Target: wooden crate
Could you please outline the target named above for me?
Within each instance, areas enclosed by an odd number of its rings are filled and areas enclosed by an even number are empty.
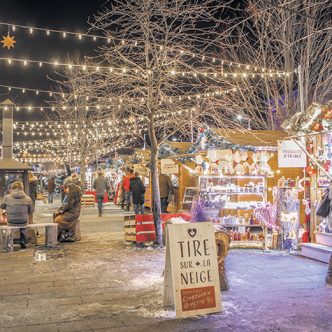
[[[94,195],[93,195],[86,194],[82,195],[81,201],[81,205],[84,206],[95,206],[95,199]]]
[[[155,231],[155,227],[152,214],[145,214],[143,215],[137,215],[125,216],[124,221],[124,240],[130,242],[144,243],[145,242],[154,242],[156,239]],[[174,214],[161,214],[162,226],[164,231],[167,220],[173,217],[178,217],[180,216],[188,220],[190,219],[190,216],[182,213],[178,213]]]
[[[136,226],[135,215],[130,215],[132,216],[125,216],[124,219],[124,240],[128,242],[136,242]]]

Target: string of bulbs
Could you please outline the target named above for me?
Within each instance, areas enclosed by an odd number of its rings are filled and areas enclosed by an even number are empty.
[[[49,110],[53,111],[58,110],[74,110],[76,111],[80,109],[90,110],[96,110],[105,109],[109,110],[117,106],[121,105],[125,102],[139,102],[144,103],[147,99],[141,97],[129,98],[117,97],[113,98],[109,97],[106,101],[111,102],[116,101],[120,104],[106,105],[102,105],[98,104],[94,105],[86,105],[74,106],[70,105],[48,106],[20,105],[12,105],[13,109],[17,111],[24,109],[29,111],[36,110],[42,111]],[[231,89],[223,90],[216,90],[213,92],[180,95],[169,97],[161,97],[159,104],[172,103],[175,101],[186,101],[202,99],[219,97],[225,94],[228,94],[232,92],[236,92],[237,91],[236,87]],[[0,103],[0,109],[6,110],[10,109],[11,106],[3,106],[2,107]],[[84,97],[88,101],[90,98],[87,96]],[[102,101],[99,97],[97,101]],[[63,97],[66,96],[62,93]]]
[[[131,47],[138,47],[139,43],[136,41],[127,41],[121,38],[117,38],[116,36],[103,36],[94,34],[55,29],[25,25],[15,24],[7,22],[0,22],[0,25],[6,26],[8,30],[15,32],[19,29],[27,30],[30,35],[34,35],[34,31],[43,32],[45,36],[49,37],[53,34],[57,34],[63,38],[70,36],[76,37],[76,39],[80,41],[84,39],[88,39],[88,40],[105,42],[109,45],[112,41],[122,45],[127,45]],[[178,54],[183,55],[190,56],[190,58],[195,58],[200,60],[201,62],[210,61],[214,64],[218,64],[223,65],[242,67],[248,69],[246,70],[252,69],[260,71],[269,71],[271,69],[259,66],[240,63],[225,59],[220,59],[218,55],[203,54],[199,54],[180,48],[171,47],[167,47],[167,49]],[[166,46],[160,45],[155,45],[162,51]]]
[[[66,62],[26,59],[0,57],[0,61],[5,61],[9,65],[16,63],[22,63],[24,67],[33,64],[37,65],[37,68],[41,68],[46,65],[57,68],[58,67],[64,67],[70,70],[76,68],[86,71],[90,68],[96,72],[103,70],[118,75],[140,74],[143,78],[153,73],[152,69],[145,72],[140,71],[137,69],[132,69],[125,67],[119,67],[99,65],[82,64],[64,63]],[[197,69],[189,71],[183,70],[169,69],[164,72],[165,75],[174,76],[178,76],[196,78],[200,77],[203,78],[216,79],[221,77],[224,78],[262,78],[267,77],[274,78],[286,76],[290,76],[290,72],[279,72],[263,69],[261,71],[257,71],[257,67],[255,67],[256,71],[247,71],[239,72],[238,70],[234,71],[227,71],[223,70],[217,71],[213,68],[214,71],[201,69],[202,70]]]

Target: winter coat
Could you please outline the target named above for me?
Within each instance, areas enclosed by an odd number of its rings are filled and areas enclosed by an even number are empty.
[[[135,177],[135,178],[130,179],[130,190],[132,193],[132,198],[133,204],[144,204],[144,197],[145,189],[144,185],[142,181],[139,177]]]
[[[33,175],[34,176],[29,177],[29,195],[34,203],[37,197],[37,188],[39,184],[38,178],[37,177]]]
[[[328,227],[329,227],[329,231],[332,232],[332,184],[330,184],[329,191],[328,196],[329,194],[330,204],[330,211],[327,219]]]
[[[159,184],[160,194],[160,198],[168,198],[170,192],[174,192],[174,187],[168,175],[162,174],[160,174],[159,177]]]
[[[49,179],[47,186],[47,189],[48,193],[52,194],[53,192],[54,194],[55,186],[56,188],[55,181],[54,179]]]
[[[11,193],[7,195],[5,195],[2,201],[1,206],[2,209],[6,210],[7,215],[8,223],[13,226],[26,226],[29,220],[29,215],[33,214],[34,206],[32,199],[28,196],[27,196],[23,190],[17,188],[13,189]]]
[[[130,190],[130,180],[135,177],[134,176],[133,174],[127,174],[122,183],[122,186],[125,192],[129,192]]]
[[[110,190],[109,189],[106,179],[103,177],[98,177],[94,180],[93,187],[96,192],[96,196],[103,197],[104,197],[105,190],[106,191]]]
[[[59,209],[64,212],[64,220],[67,221],[71,221],[79,218],[81,209],[81,191],[80,187],[72,183],[70,183],[69,185],[68,183],[69,190],[67,202]]]

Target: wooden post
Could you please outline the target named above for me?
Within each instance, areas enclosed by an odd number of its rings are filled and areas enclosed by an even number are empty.
[[[55,224],[51,226],[46,226],[45,242],[45,246],[48,247],[56,247],[57,245],[57,224]]]
[[[326,283],[330,285],[332,285],[332,253],[330,256],[328,267],[326,278]]]
[[[4,253],[9,252],[13,252],[14,248],[13,243],[13,234],[12,229],[6,229],[2,228],[4,229],[0,229],[0,251]]]
[[[217,250],[217,254],[218,266],[220,285],[220,290],[223,291],[228,291],[230,287],[229,286],[228,280],[225,268],[225,258],[227,254],[229,249],[230,239],[229,235],[225,232],[223,231],[219,231],[215,233],[215,234]]]

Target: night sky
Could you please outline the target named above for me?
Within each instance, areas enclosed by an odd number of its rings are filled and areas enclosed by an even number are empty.
[[[1,0],[0,21],[14,24],[27,25],[45,28],[85,33],[89,27],[87,20],[107,5],[108,1],[101,0]],[[8,49],[0,46],[0,57],[36,60],[66,62],[67,58],[77,54],[90,56],[94,54],[94,50],[98,47],[98,43],[91,40],[80,40],[74,36],[69,36],[65,38],[58,34],[47,37],[44,31],[34,31],[31,36],[27,29],[16,28],[16,32],[10,32],[10,35],[14,35],[16,41],[15,48]],[[21,64],[9,64],[4,61],[0,61],[0,85],[6,85],[47,90],[52,90],[54,83],[47,79],[47,75],[55,78],[59,77],[54,72],[54,68],[45,66],[40,69],[37,64],[31,64],[25,67]],[[10,98],[18,105],[46,106],[45,101],[50,98],[44,94],[37,96],[32,92],[22,92],[13,90],[9,93],[7,88],[0,87],[0,101]],[[35,110],[31,111],[21,110],[15,113],[15,120],[29,120],[40,119],[40,111]],[[7,26],[0,25],[1,37],[7,35],[8,31]],[[57,69],[61,73],[61,68]]]

